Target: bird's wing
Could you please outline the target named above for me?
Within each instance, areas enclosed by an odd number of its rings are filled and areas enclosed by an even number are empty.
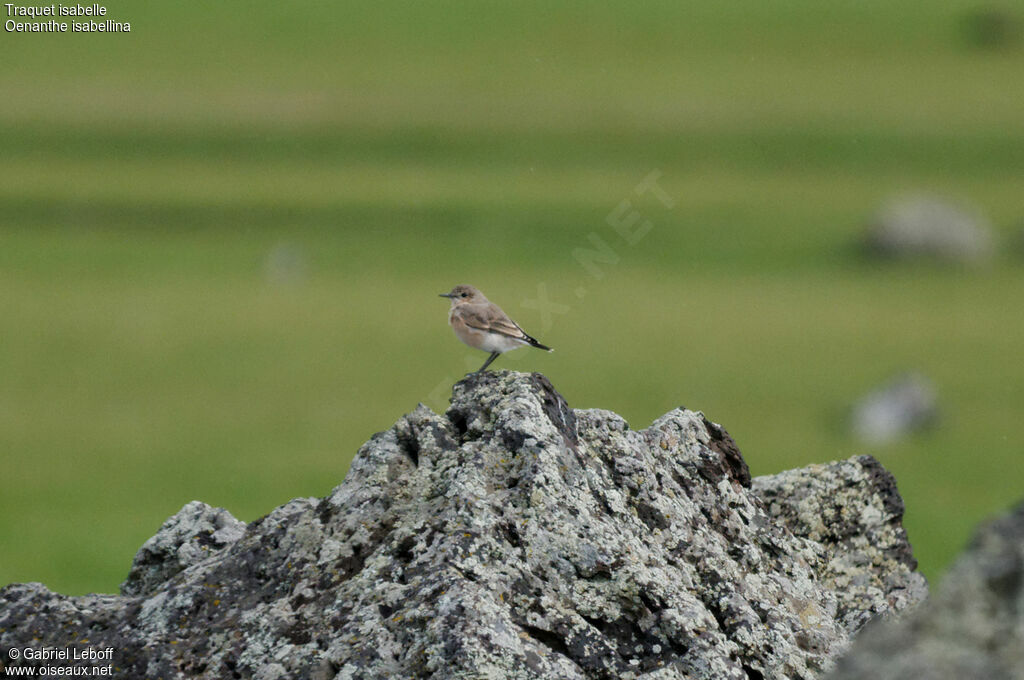
[[[500,334],[517,339],[526,340],[529,336],[496,305],[491,303],[477,305],[473,304],[462,305],[456,308],[456,312],[467,326],[478,330]]]

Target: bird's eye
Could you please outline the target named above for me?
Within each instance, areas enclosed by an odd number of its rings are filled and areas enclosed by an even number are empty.
[[[464,298],[468,296],[468,294],[464,292],[462,294],[461,292],[461,297],[463,297]]]

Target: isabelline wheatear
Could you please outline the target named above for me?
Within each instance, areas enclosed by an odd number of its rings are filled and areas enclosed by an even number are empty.
[[[549,351],[554,351],[523,331],[521,327],[505,314],[499,306],[491,302],[475,287],[468,285],[457,285],[450,292],[439,295],[450,299],[449,323],[458,339],[470,347],[490,352],[490,356],[477,372],[482,372],[501,354],[526,345]]]

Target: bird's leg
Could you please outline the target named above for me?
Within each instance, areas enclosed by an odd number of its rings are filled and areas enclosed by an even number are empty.
[[[488,358],[480,369],[478,369],[477,374],[482,372],[501,354],[498,352],[492,352],[489,358]]]

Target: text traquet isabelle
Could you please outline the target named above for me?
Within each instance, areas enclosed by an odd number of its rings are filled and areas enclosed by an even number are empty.
[[[17,5],[10,2],[3,5],[7,11],[7,16],[28,17],[33,19],[47,17],[103,17],[107,15],[107,7],[97,4],[85,5],[77,4],[67,5],[61,4],[39,5]],[[41,22],[19,22],[12,20],[5,21],[6,32],[68,32],[69,23],[52,20]],[[71,22],[70,26],[71,32],[131,32],[131,27],[128,22],[120,22],[108,19],[97,21]]]

